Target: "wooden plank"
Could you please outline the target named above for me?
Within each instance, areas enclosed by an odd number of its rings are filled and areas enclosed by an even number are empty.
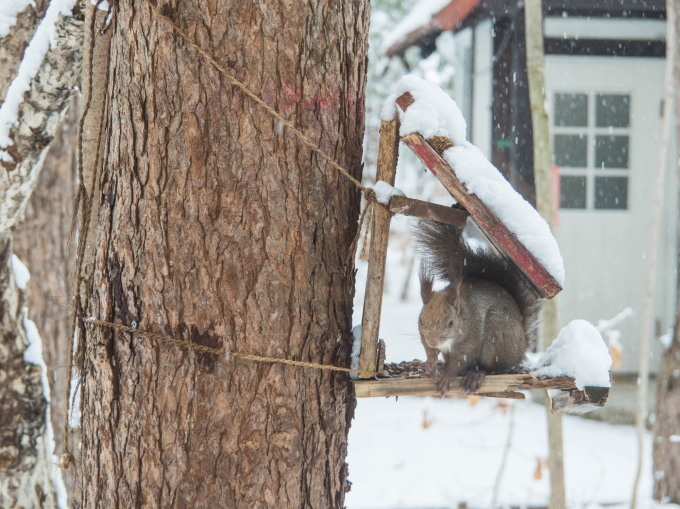
[[[403,142],[415,153],[440,181],[452,195],[469,213],[499,251],[512,260],[522,272],[532,283],[542,297],[551,298],[558,294],[562,288],[533,255],[480,199],[475,194],[468,194],[467,190],[450,167],[427,141],[419,133],[413,133],[402,138]]]
[[[404,396],[408,395],[419,396],[432,396],[439,395],[434,379],[427,377],[422,378],[365,380],[354,381],[355,394],[357,398],[372,397]],[[505,375],[490,375],[486,376],[480,388],[475,394],[486,395],[485,393],[503,393],[530,390],[541,390],[552,389],[567,390],[576,389],[573,379],[564,377],[545,379],[538,379],[530,374],[509,374]],[[465,394],[460,387],[460,378],[453,382],[453,388],[445,394]]]
[[[385,268],[391,213],[386,207],[374,206],[368,270],[362,321],[362,338],[359,362],[359,370],[367,372],[373,372],[377,370],[378,344],[378,338],[381,310]],[[382,180],[394,186],[398,154],[399,132],[398,121],[392,120],[381,122],[379,149],[377,168],[377,180]]]
[[[389,205],[389,209],[391,213],[406,215],[456,226],[464,226],[468,216],[468,212],[463,209],[449,207],[406,197],[394,195],[391,199]]]
[[[585,413],[603,407],[608,398],[609,392],[609,388],[599,387],[585,387],[584,391],[574,389],[560,393],[552,398],[552,412],[558,411],[569,413]]]

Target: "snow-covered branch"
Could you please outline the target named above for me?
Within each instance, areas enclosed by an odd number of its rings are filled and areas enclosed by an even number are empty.
[[[34,2],[30,0],[11,0],[0,8],[0,97],[5,98],[9,86],[16,74],[21,63],[25,50],[32,38],[41,20],[44,16],[49,2],[45,0],[38,0]]]
[[[46,14],[25,52],[16,76],[10,85],[0,110],[0,194],[0,233],[12,227],[20,217],[35,185],[46,151],[67,108],[69,96],[80,75],[84,25],[80,7],[72,12],[74,0],[57,0],[51,2]]]

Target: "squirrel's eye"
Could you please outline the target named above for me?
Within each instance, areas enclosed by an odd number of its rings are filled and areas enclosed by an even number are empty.
[[[450,321],[448,324],[448,328],[451,329],[453,326],[453,321]]]

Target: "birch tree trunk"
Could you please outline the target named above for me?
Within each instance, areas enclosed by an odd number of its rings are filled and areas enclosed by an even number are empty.
[[[21,508],[56,507],[56,494],[50,475],[55,468],[50,464],[52,447],[46,432],[46,419],[48,402],[42,388],[42,368],[23,357],[29,343],[24,322],[25,289],[22,282],[15,279],[12,264],[12,240],[8,233],[0,234],[0,410],[0,499],[0,508]]]
[[[549,225],[553,226],[554,205],[552,197],[550,136],[548,116],[545,107],[545,93],[542,0],[525,0],[525,7],[527,59],[528,78],[532,116],[533,148],[534,152],[536,196],[537,208]],[[561,413],[551,412],[550,399],[546,391],[545,397],[547,413],[549,455],[548,462],[550,474],[550,509],[562,509],[566,507],[566,491],[565,487],[562,418]],[[543,347],[547,348],[557,336],[559,331],[556,300],[544,301],[542,313],[542,323]]]
[[[19,100],[16,124],[9,129],[9,145],[0,147],[3,153],[0,171],[0,409],[0,507],[54,507],[58,501],[52,477],[58,477],[52,455],[54,445],[48,419],[48,387],[41,355],[26,353],[31,341],[39,341],[37,333],[30,332],[35,326],[26,319],[24,284],[16,282],[10,262],[12,253],[12,230],[21,218],[27,202],[34,188],[48,147],[64,114],[79,71],[82,42],[82,20],[77,6],[70,15],[59,13],[53,18],[53,44],[44,56],[36,54],[30,57],[40,64],[27,92],[13,96]],[[8,88],[24,56],[27,46],[41,21],[47,2],[38,2],[34,8],[27,8],[20,13],[17,23],[2,41],[3,45],[0,55],[3,67],[0,80],[4,105]]]
[[[118,3],[110,46],[110,77],[95,197],[92,272],[81,274],[87,315],[210,346],[242,352],[346,366],[349,360],[353,280],[348,249],[355,232],[360,193],[228,81],[141,1]],[[216,356],[97,327],[80,329],[82,398],[82,455],[77,461],[79,507],[291,507],[342,508],[346,489],[346,438],[355,403],[346,374]],[[360,172],[369,2],[243,2],[236,0],[158,2],[159,9],[235,76],[294,123],[356,177]]]
[[[43,340],[44,357],[49,370],[49,378],[52,390],[50,403],[52,423],[57,451],[62,449],[68,354],[68,349],[71,342],[70,320],[74,253],[69,237],[76,178],[77,119],[78,115],[77,100],[73,98],[67,114],[48,151],[40,177],[26,209],[24,218],[14,235],[14,251],[30,269],[33,282],[28,289],[26,298],[31,317],[36,324]]]
[[[680,437],[680,300],[676,296],[677,302],[676,318],[671,343],[663,354],[657,377],[657,386],[656,409],[653,430],[654,499],[665,502],[680,504],[680,440],[676,437]],[[675,140],[676,154],[680,147],[680,91],[678,87],[680,80],[680,55],[677,49],[677,35],[680,31],[680,18],[678,14],[680,7],[680,0],[667,0],[667,23],[673,23],[673,38],[667,41],[667,48],[674,48],[666,58],[672,58],[674,102]],[[676,157],[675,171],[680,178],[680,167]],[[677,236],[680,244],[680,213],[679,215]],[[680,280],[679,278],[676,295],[680,296]],[[671,115],[670,107],[666,107],[666,114]],[[680,271],[680,256],[677,265]]]
[[[21,12],[17,13],[15,25],[11,27],[6,35],[0,39],[0,97],[6,97],[7,90],[11,82],[16,75],[26,49],[46,11],[49,1],[47,0],[36,0],[33,5],[27,5]]]

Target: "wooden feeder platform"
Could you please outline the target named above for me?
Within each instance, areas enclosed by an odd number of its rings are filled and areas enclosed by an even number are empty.
[[[402,196],[392,196],[388,206],[376,205],[372,219],[367,280],[362,322],[362,334],[359,369],[365,372],[378,372],[377,376],[353,381],[356,397],[429,396],[438,395],[435,380],[426,375],[419,361],[384,365],[385,345],[378,337],[388,239],[391,215],[396,213],[463,227],[469,215],[500,254],[510,260],[532,284],[539,296],[551,299],[563,289],[533,255],[484,203],[474,194],[469,193],[452,168],[442,157],[443,152],[454,145],[447,137],[439,136],[427,140],[416,132],[400,138],[398,120],[384,120],[381,124],[376,178],[393,186],[396,174],[399,140],[410,148],[458,202],[459,208],[451,208]],[[523,390],[559,390],[563,392],[552,398],[553,411],[584,412],[605,405],[609,388],[587,387],[582,392],[576,388],[573,378],[538,379],[528,373],[487,375],[482,385],[475,394],[480,396],[524,399]],[[396,99],[396,105],[404,112],[416,101],[408,92]],[[453,382],[453,388],[445,395],[461,395],[460,383]]]

